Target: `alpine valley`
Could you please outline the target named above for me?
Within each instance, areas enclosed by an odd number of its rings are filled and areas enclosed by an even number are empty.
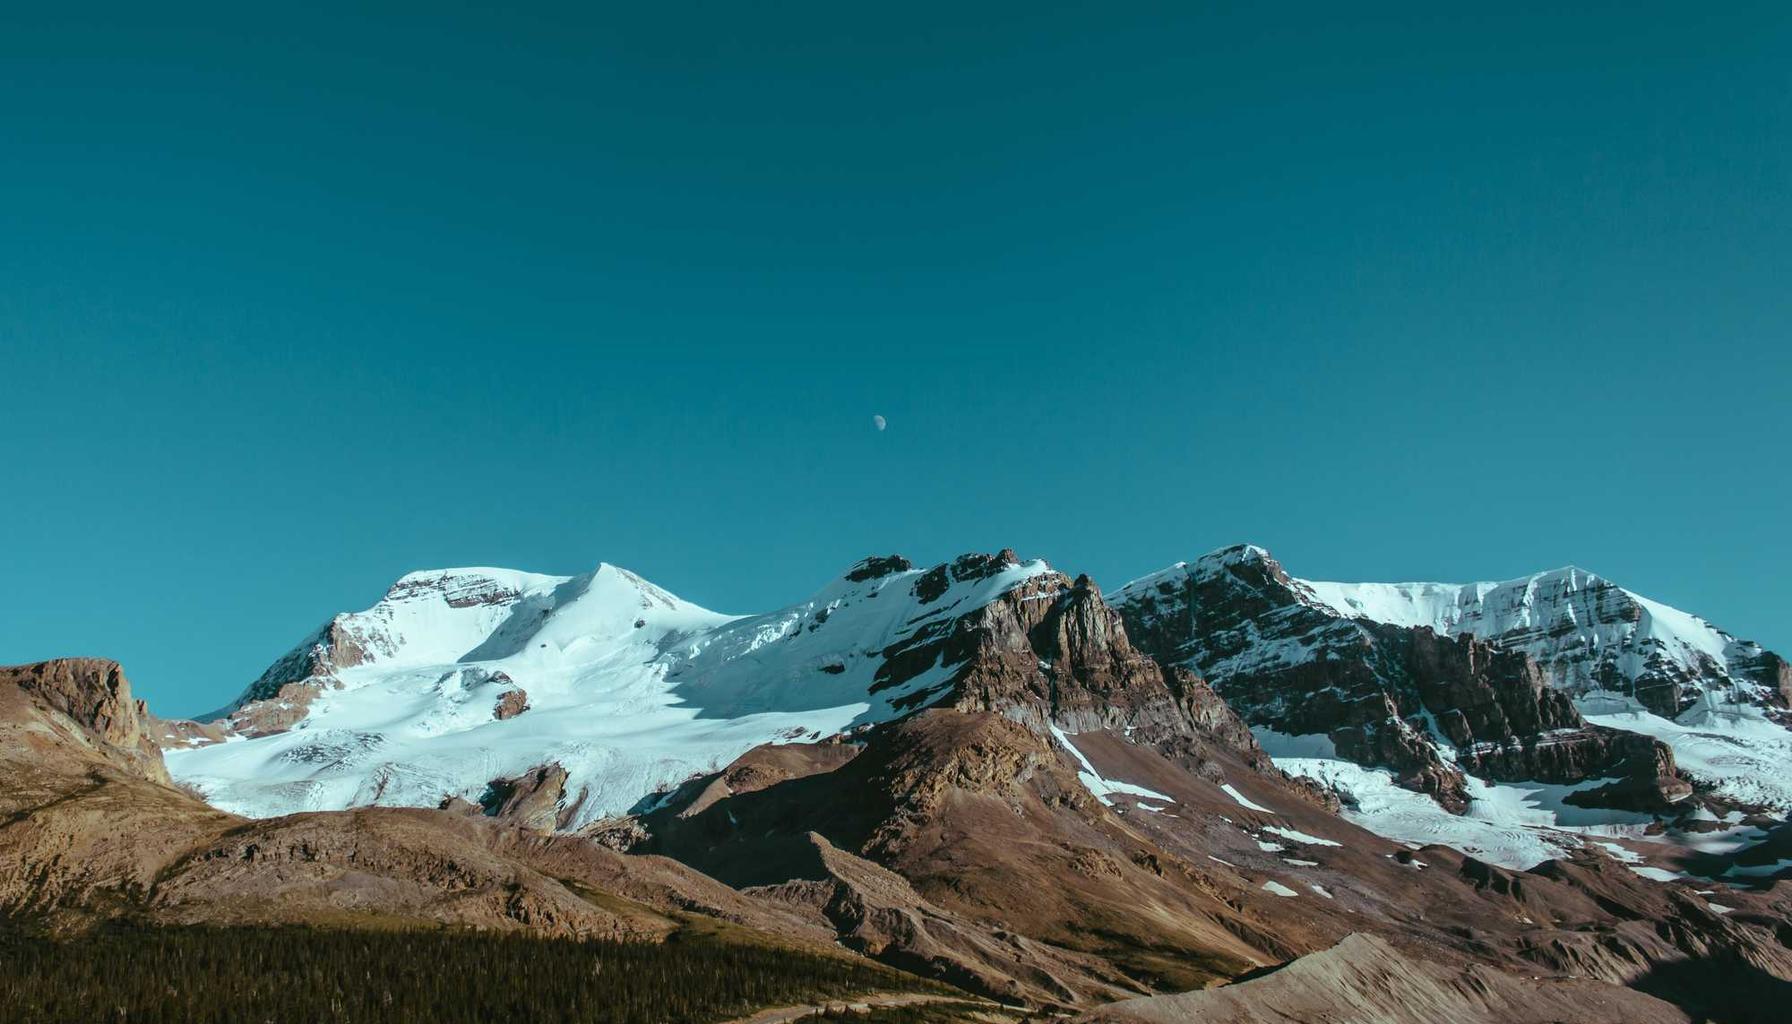
[[[438,1009],[419,1019],[789,1020],[808,1012],[854,1012],[860,1020],[1592,1022],[1780,1021],[1792,989],[1792,665],[1774,652],[1575,567],[1494,583],[1336,583],[1298,579],[1261,548],[1236,545],[1112,589],[1003,550],[924,567],[898,556],[868,557],[793,605],[747,617],[710,612],[612,564],[570,578],[483,567],[407,574],[376,603],[316,627],[220,711],[193,721],[154,717],[113,661],[77,658],[0,669],[0,893],[10,936],[0,994],[17,1019],[390,1019],[391,994],[424,984]],[[171,956],[205,956],[248,977],[241,1003],[134,982],[97,1007],[49,1003],[19,972],[69,970],[71,944],[106,950],[146,932]],[[383,980],[384,1004],[282,1005],[281,978],[336,956]],[[522,995],[495,1009],[441,985],[497,973]],[[124,959],[114,977],[154,974],[157,962]],[[678,1000],[643,996],[628,978],[679,990]]]

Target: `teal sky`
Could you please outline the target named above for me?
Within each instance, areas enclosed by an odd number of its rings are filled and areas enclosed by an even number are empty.
[[[1782,650],[1792,648],[1792,399],[1792,10],[1783,5],[1590,5],[1577,14],[1299,7],[1252,15],[1173,4],[1010,5],[587,5],[502,17],[426,5],[385,14],[11,5],[0,28],[0,663],[79,653],[117,657],[158,712],[189,715],[221,704],[333,611],[364,607],[411,568],[485,563],[567,574],[610,560],[719,611],[757,611],[797,601],[865,553],[899,551],[923,562],[1006,545],[1113,586],[1179,558],[1250,539],[1310,578],[1496,579],[1572,562]]]

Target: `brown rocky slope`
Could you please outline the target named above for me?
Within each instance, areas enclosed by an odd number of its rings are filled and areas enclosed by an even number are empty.
[[[1730,896],[1727,917],[1682,886],[1654,883],[1595,853],[1515,873],[1437,847],[1414,851],[1351,826],[1308,789],[1277,772],[1230,709],[1195,676],[1165,669],[1131,645],[1126,628],[1088,580],[1043,575],[917,645],[913,663],[959,665],[937,706],[853,737],[858,754],[841,765],[838,745],[807,768],[790,768],[753,786],[716,786],[720,779],[753,775],[758,750],[712,780],[695,782],[633,826],[637,849],[664,853],[767,898],[785,900],[866,953],[1005,999],[1072,1005],[1206,985],[1329,947],[1351,933],[1367,931],[1416,945],[1452,965],[1480,963],[1523,974],[1575,975],[1623,985],[1661,982],[1680,1000],[1722,999],[1733,975],[1782,984],[1792,973],[1784,928],[1787,893]],[[1513,714],[1496,700],[1477,715]],[[953,571],[979,572],[975,559],[960,559]]]
[[[1291,1021],[1370,1022],[1377,1024],[1557,1024],[1564,1021],[1593,1024],[1690,1024],[1691,1018],[1671,1004],[1641,993],[1576,979],[1525,980],[1477,965],[1457,967],[1402,953],[1381,939],[1355,933],[1328,950],[1303,956],[1284,967],[1231,986],[1206,991],[1133,999],[1114,1004],[1078,1019],[1089,1024],[1279,1024]]]

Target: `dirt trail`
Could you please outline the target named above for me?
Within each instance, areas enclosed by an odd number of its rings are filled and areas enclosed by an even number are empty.
[[[831,1000],[821,1003],[768,1008],[747,1017],[737,1019],[727,1024],[786,1024],[831,1008],[845,1008],[857,1012],[865,1012],[871,1009],[937,1002],[983,1002],[972,997],[960,995],[938,995],[914,993],[876,993],[847,999]],[[999,1009],[997,1004],[988,1004],[990,1009]]]

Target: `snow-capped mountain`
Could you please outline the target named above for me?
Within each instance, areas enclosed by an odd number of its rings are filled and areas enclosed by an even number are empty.
[[[1661,740],[1675,755],[1658,765],[1741,803],[1792,807],[1792,733],[1784,727],[1792,680],[1785,660],[1688,614],[1635,594],[1580,569],[1560,569],[1495,584],[1311,582],[1291,576],[1262,548],[1242,544],[1173,566],[1128,584],[1109,596],[1137,643],[1155,656],[1200,672],[1263,736],[1318,736],[1347,761],[1396,769],[1406,785],[1459,804],[1468,794],[1456,767],[1483,778],[1592,786],[1624,769],[1642,778],[1641,749],[1612,742],[1611,730]]]
[[[1576,694],[1615,693],[1631,697],[1656,714],[1671,717],[1708,714],[1727,705],[1748,705],[1782,711],[1792,693],[1792,673],[1784,660],[1751,641],[1740,640],[1693,615],[1650,600],[1581,569],[1566,567],[1498,583],[1345,583],[1306,581],[1314,598],[1344,615],[1406,627],[1424,626],[1445,635],[1472,634],[1507,649],[1525,651],[1548,669],[1555,685]]]
[[[484,568],[437,570],[406,575],[371,609],[337,616],[276,663],[219,715],[223,741],[169,750],[170,772],[221,808],[255,816],[366,805],[435,806],[447,797],[492,800],[491,785],[551,764],[564,773],[554,824],[567,829],[628,811],[693,775],[717,770],[756,745],[795,738],[819,738],[892,717],[940,699],[955,665],[944,663],[940,643],[957,620],[1032,578],[1055,574],[1042,562],[1021,562],[1008,554],[970,557],[923,572],[897,557],[867,559],[807,600],[775,612],[747,617],[718,614],[679,599],[627,570],[608,565],[572,578]]]
[[[1339,616],[1409,628],[1423,626],[1445,636],[1472,635],[1501,648],[1525,652],[1546,668],[1552,684],[1577,696],[1596,694],[1626,696],[1660,716],[1702,715],[1733,705],[1751,705],[1779,715],[1792,700],[1792,665],[1754,642],[1738,639],[1698,617],[1648,599],[1579,568],[1565,567],[1502,582],[1466,583],[1339,583],[1288,578],[1288,596],[1306,607]],[[1244,545],[1215,551],[1193,563],[1181,562],[1121,587],[1109,599],[1117,608],[1153,606],[1165,595],[1246,563],[1270,558],[1262,548]],[[1253,656],[1300,655],[1298,650],[1274,652],[1258,647]]]
[[[337,615],[273,665],[210,724],[164,723],[169,771],[222,809],[256,816],[372,805],[475,807],[543,829],[577,830],[609,818],[649,812],[688,780],[716,773],[757,746],[842,737],[935,704],[998,713],[1048,735],[1110,730],[1163,751],[1191,752],[1216,742],[1248,763],[1278,766],[1322,783],[1370,828],[1406,841],[1444,841],[1522,867],[1563,848],[1556,823],[1633,825],[1683,813],[1694,783],[1718,807],[1792,807],[1792,733],[1771,719],[1784,710],[1773,679],[1783,662],[1696,619],[1570,570],[1499,584],[1336,584],[1292,578],[1262,549],[1241,545],[1139,579],[1104,599],[1093,583],[1011,555],[969,555],[924,571],[896,556],[866,559],[804,601],[770,613],[737,617],[705,610],[613,565],[571,578],[483,568],[410,573],[368,610]],[[1653,713],[1637,696],[1663,692],[1668,676],[1698,699],[1674,720]]]

